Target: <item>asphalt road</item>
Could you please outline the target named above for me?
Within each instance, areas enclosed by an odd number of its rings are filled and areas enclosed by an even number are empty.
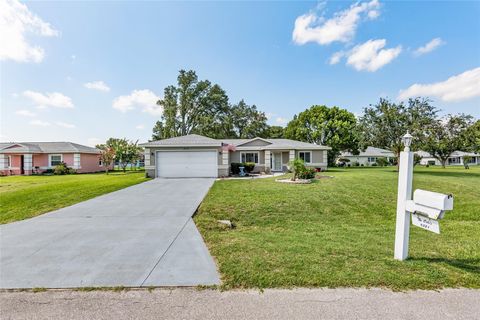
[[[480,290],[458,289],[448,289],[440,291],[419,291],[397,292],[379,289],[326,289],[266,290],[262,293],[258,291],[229,291],[185,289],[157,289],[150,291],[145,289],[119,292],[107,291],[82,292],[63,290],[36,293],[30,292],[0,292],[0,316],[1,320],[14,319],[195,319],[368,319],[420,319],[424,320],[431,319],[480,319]]]

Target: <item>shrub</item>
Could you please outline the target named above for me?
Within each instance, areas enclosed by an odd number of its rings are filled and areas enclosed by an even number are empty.
[[[243,163],[241,164],[245,167],[245,171],[248,173],[252,172],[253,171],[255,167],[255,163],[251,162],[245,162],[247,163]]]
[[[371,164],[372,167],[376,167],[379,165],[376,163],[377,162]]]
[[[293,174],[292,181],[295,181],[300,173],[306,169],[303,160],[299,158],[296,158],[289,163],[290,171],[292,171]]]
[[[313,168],[307,168],[303,167],[305,168],[298,173],[298,178],[301,179],[311,179],[315,178],[316,170]]]
[[[352,166],[356,167],[360,166],[360,163],[358,161],[354,161],[352,164]]]
[[[389,163],[386,158],[382,157],[378,158],[377,159],[376,165],[377,164],[381,167],[388,166]]]
[[[61,162],[63,163],[58,164],[53,171],[54,174],[56,175],[60,175],[71,174],[75,173],[75,170],[71,168],[69,168],[65,162]]]
[[[231,163],[231,170],[232,174],[239,174],[240,170],[239,167],[242,166],[242,163]]]

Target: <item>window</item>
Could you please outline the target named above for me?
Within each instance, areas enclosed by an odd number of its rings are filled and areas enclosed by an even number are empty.
[[[102,166],[102,160],[100,158],[99,161],[98,165],[101,166]]]
[[[368,157],[368,162],[371,163],[375,163],[377,160],[377,158],[375,157]]]
[[[258,152],[242,152],[241,155],[241,162],[252,162],[256,164],[259,164],[259,156]]]
[[[306,163],[311,163],[311,152],[309,151],[300,151],[299,154],[299,158],[303,160]]]
[[[56,166],[62,163],[63,160],[62,155],[49,155],[49,162],[50,162],[49,166],[51,167]]]
[[[11,167],[11,156],[8,156],[7,159],[7,166],[8,168]]]

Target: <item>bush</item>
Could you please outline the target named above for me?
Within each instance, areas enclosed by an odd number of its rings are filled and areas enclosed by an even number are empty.
[[[354,161],[352,164],[353,167],[357,167],[361,165],[360,164],[358,161]]]
[[[54,174],[56,175],[60,175],[71,174],[75,173],[75,170],[71,168],[69,168],[65,162],[61,162],[63,163],[58,164],[53,171]]]
[[[290,169],[290,170],[293,174],[292,181],[295,181],[298,177],[301,171],[302,173],[306,168],[303,160],[299,158],[295,158],[294,160],[290,161],[289,165]]]
[[[303,168],[298,174],[298,178],[301,179],[311,179],[315,178],[316,170],[313,168]]]
[[[255,165],[256,164],[251,162],[248,162],[244,163],[231,163],[231,171],[233,175],[236,175],[240,173],[240,167],[244,167],[246,173],[249,173],[254,170]]]
[[[376,167],[379,165],[376,163],[377,162],[371,164],[372,167]]]
[[[245,162],[247,163],[243,163],[241,164],[245,167],[245,171],[248,173],[252,172],[253,171],[255,167],[255,163],[251,162]]]
[[[242,163],[231,163],[231,170],[232,174],[235,174],[233,175],[239,174],[240,170],[239,167],[243,166]]]
[[[377,159],[376,165],[377,164],[381,167],[388,166],[389,162],[386,158],[382,157],[378,158]]]

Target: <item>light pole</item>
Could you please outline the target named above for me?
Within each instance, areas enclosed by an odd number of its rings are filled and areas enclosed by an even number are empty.
[[[413,162],[413,152],[410,152],[410,147],[413,137],[408,132],[401,138],[404,145],[404,151],[400,152],[399,163],[398,189],[397,198],[396,225],[394,258],[401,261],[405,260],[408,256],[408,255],[410,220],[410,214],[406,209],[406,201],[412,199]]]

